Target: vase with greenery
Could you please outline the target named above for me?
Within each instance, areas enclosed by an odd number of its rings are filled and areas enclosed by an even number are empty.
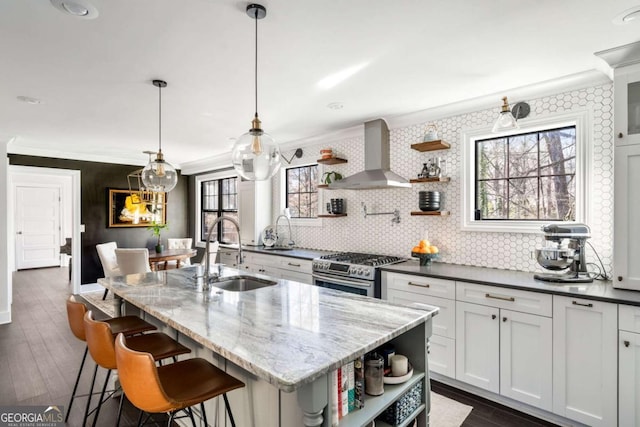
[[[168,224],[164,223],[157,223],[154,220],[148,228],[157,239],[157,243],[155,247],[156,252],[159,253],[163,252],[164,248],[161,239],[161,234],[162,230],[168,230]]]

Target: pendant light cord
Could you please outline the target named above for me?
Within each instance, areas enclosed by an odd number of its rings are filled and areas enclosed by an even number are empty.
[[[161,132],[162,126],[161,128],[162,112],[162,105],[161,94],[162,86],[158,84],[159,94],[159,152],[161,152]]]
[[[258,87],[257,89],[258,83],[257,79],[258,69],[258,10],[256,7],[255,14],[255,71],[254,76],[255,98],[255,117],[258,118]]]

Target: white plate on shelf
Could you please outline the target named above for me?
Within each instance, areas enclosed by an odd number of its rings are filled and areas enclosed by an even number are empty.
[[[274,226],[270,225],[266,227],[265,228],[262,233],[262,239],[264,246],[269,247],[273,247],[276,243],[278,238],[276,230]]]
[[[410,364],[408,373],[402,376],[395,377],[390,374],[389,375],[385,375],[383,379],[384,384],[400,384],[405,382],[410,379],[413,375],[413,368]]]

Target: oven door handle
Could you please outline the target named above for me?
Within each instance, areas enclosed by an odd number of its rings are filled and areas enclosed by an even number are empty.
[[[365,287],[370,289],[372,282],[368,281],[352,280],[347,280],[333,276],[316,273],[312,273],[312,278],[337,284],[341,285],[350,286]]]

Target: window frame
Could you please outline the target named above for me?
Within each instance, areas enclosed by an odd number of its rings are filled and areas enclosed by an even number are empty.
[[[194,239],[196,247],[203,248],[206,246],[206,241],[201,240],[202,228],[202,218],[203,214],[202,203],[202,183],[208,181],[217,180],[221,180],[229,178],[238,178],[236,189],[238,190],[238,186],[240,182],[240,179],[235,171],[236,170],[224,170],[211,173],[195,176],[195,201],[196,205],[195,214],[195,232],[196,238]],[[219,193],[217,197],[221,197]],[[239,199],[239,192],[237,196]]]
[[[520,129],[496,133],[492,133],[490,127],[472,129],[462,132],[461,137],[463,163],[462,174],[462,195],[461,230],[466,231],[526,233],[539,233],[542,226],[551,223],[564,223],[589,222],[589,212],[587,208],[589,206],[588,193],[586,189],[590,187],[589,183],[590,177],[587,171],[591,169],[593,133],[591,123],[592,112],[587,109],[573,111],[566,113],[543,116],[533,119],[522,120],[518,122]],[[575,221],[531,220],[487,219],[475,220],[476,188],[475,175],[476,141],[560,128],[575,125],[576,133],[576,169],[575,173],[576,187],[576,206]]]
[[[314,161],[315,162],[302,163],[289,165],[289,167],[282,167],[279,172],[280,182],[280,207],[279,211],[282,212],[287,206],[287,170],[289,169],[313,166],[318,166],[318,177],[322,176],[322,171],[320,165]],[[318,217],[313,218],[291,218],[290,221],[292,226],[311,226],[322,227],[322,218]],[[321,207],[324,206],[324,198],[322,189],[318,188],[317,195],[318,193],[318,216],[322,213]]]

